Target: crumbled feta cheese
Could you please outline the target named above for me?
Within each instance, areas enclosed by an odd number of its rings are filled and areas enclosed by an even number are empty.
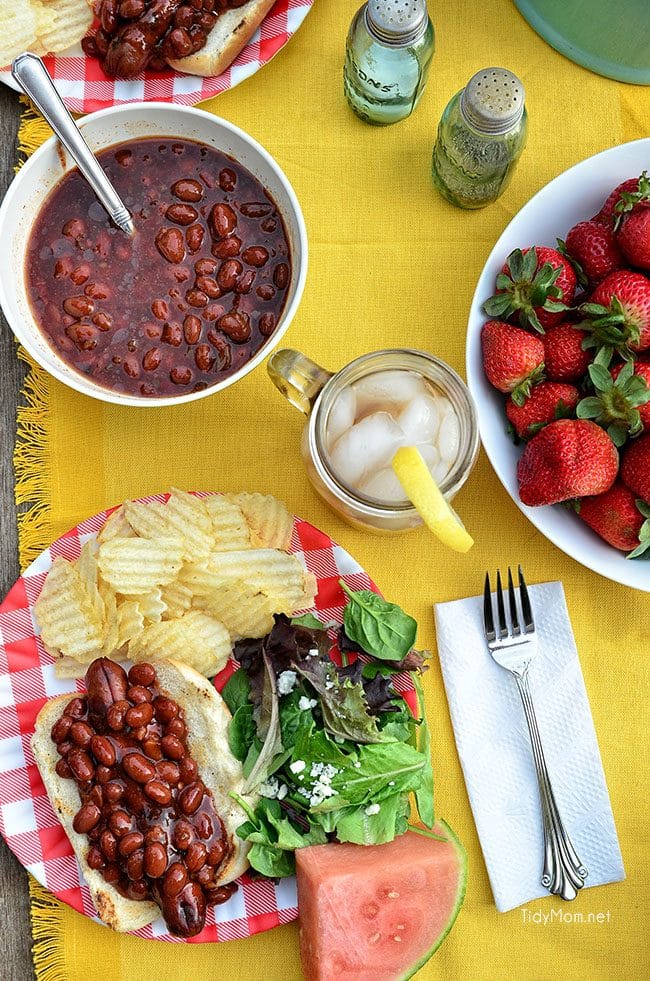
[[[313,787],[312,802],[314,804],[314,796],[320,797],[320,800],[336,795],[336,791],[327,783],[320,780],[315,783]]]
[[[368,817],[379,813],[380,809],[380,804],[374,803],[365,808],[365,813]]]
[[[319,655],[319,651],[317,648],[313,648],[308,652],[308,656],[313,657],[315,657]]]
[[[302,772],[305,768],[306,764],[304,760],[295,760],[289,765],[289,769],[295,774]]]
[[[277,800],[283,800],[287,796],[288,790],[287,785],[283,783],[279,787],[277,795]]]
[[[358,769],[361,768],[361,762],[357,760],[353,764],[354,768]]]
[[[327,784],[331,783],[332,778],[341,771],[330,764],[326,764],[319,761],[312,764],[310,775],[311,777],[316,778]]]
[[[393,786],[395,785],[395,781],[393,780],[392,780],[388,782],[388,786]]]
[[[277,778],[271,776],[267,781],[260,783],[259,792],[261,796],[270,799],[278,798],[279,786]]]
[[[278,676],[277,683],[277,690],[280,695],[286,695],[292,692],[297,682],[297,672],[290,670],[285,670]]]
[[[299,700],[298,706],[301,711],[305,711],[315,707],[318,703],[316,699],[311,699],[306,696],[301,696]]]
[[[325,688],[326,690],[330,690],[334,688],[334,682],[330,680],[326,680],[325,683]]]

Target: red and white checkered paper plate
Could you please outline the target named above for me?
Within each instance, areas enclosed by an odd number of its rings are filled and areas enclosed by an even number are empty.
[[[78,43],[63,53],[43,58],[48,70],[68,109],[78,113],[87,113],[130,102],[159,101],[191,106],[232,88],[256,72],[273,58],[299,28],[310,10],[314,0],[278,0],[257,31],[232,64],[221,75],[205,77],[189,75],[170,69],[163,72],[146,71],[136,78],[125,80],[113,79],[106,75],[97,59],[86,56]],[[0,71],[0,81],[19,91],[8,68]]]
[[[83,683],[56,678],[52,657],[44,650],[32,610],[54,558],[77,559],[82,545],[99,531],[112,509],[87,520],[61,537],[39,556],[16,583],[0,607],[0,832],[25,868],[62,901],[86,916],[97,919],[95,909],[67,836],[52,809],[30,748],[36,716],[48,697],[83,689]],[[217,942],[246,937],[294,920],[298,914],[295,879],[253,881],[244,875],[239,881],[240,887],[227,903],[209,909],[205,929],[198,936],[185,941],[168,933],[163,918],[134,933],[139,937],[178,942]],[[353,589],[378,589],[363,570],[346,551],[306,521],[295,518],[290,549],[317,578],[318,590],[313,609],[322,621],[341,623],[345,598],[337,580],[341,578]],[[415,713],[415,695],[409,675],[399,675],[394,683]],[[231,661],[215,681],[221,690],[235,668]],[[167,494],[143,499],[165,501]]]

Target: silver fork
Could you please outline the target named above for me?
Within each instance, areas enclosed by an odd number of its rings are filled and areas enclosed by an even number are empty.
[[[486,573],[484,595],[484,623],[487,645],[494,661],[514,675],[522,701],[529,730],[541,802],[544,842],[544,858],[541,882],[549,891],[565,900],[574,900],[589,874],[574,849],[560,817],[550,781],[531,695],[528,676],[529,668],[537,653],[537,639],[531,605],[521,566],[518,571],[523,631],[520,623],[516,595],[510,567],[508,571],[508,591],[509,623],[507,618],[500,572],[497,571],[496,605],[498,628],[495,627],[489,574]]]

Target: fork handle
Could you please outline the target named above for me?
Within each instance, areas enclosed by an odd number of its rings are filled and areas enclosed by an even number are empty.
[[[544,859],[541,883],[548,891],[568,901],[575,899],[588,874],[574,848],[561,820],[551,785],[526,672],[522,675],[515,675],[524,709],[529,730],[541,801],[544,841]]]

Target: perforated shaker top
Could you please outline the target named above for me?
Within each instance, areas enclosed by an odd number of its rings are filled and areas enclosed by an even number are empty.
[[[428,22],[428,14],[426,0],[368,0],[366,12],[368,26],[371,32],[380,40],[387,44],[402,45],[413,43],[424,31]]]
[[[522,118],[525,102],[525,89],[520,79],[509,70],[490,66],[478,72],[468,81],[461,98],[461,110],[467,122],[476,129],[482,132],[494,134],[503,134],[514,128]]]

